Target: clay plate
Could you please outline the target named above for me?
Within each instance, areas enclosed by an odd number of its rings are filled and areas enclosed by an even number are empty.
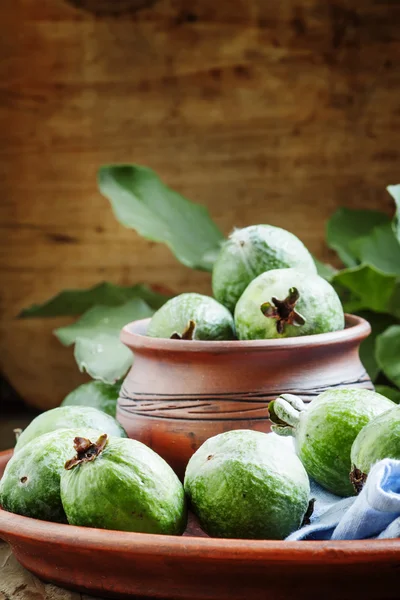
[[[183,537],[128,533],[56,524],[11,514],[0,509],[0,536],[10,544],[19,562],[41,579],[68,588],[105,597],[124,597],[199,600],[213,599],[224,600],[313,600],[353,600],[358,597],[367,600],[386,600],[399,598],[400,568],[400,540],[328,542],[290,542],[212,539],[204,535],[191,517],[187,532]],[[0,452],[0,476],[13,452]]]

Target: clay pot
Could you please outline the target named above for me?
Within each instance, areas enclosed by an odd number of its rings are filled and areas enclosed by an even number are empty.
[[[209,437],[233,429],[251,429],[266,432],[270,430],[268,403],[282,393],[295,393],[307,402],[328,388],[353,387],[373,389],[373,385],[359,359],[359,344],[370,334],[370,325],[361,317],[346,315],[346,329],[341,331],[289,339],[214,342],[161,339],[146,337],[146,331],[149,320],[136,321],[124,327],[120,339],[135,353],[134,363],[122,386],[116,416],[130,436],[148,445],[163,457],[182,478],[190,455]]]

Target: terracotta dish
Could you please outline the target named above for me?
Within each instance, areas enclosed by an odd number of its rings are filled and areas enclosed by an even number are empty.
[[[9,543],[20,563],[44,581],[82,592],[111,597],[160,598],[175,600],[322,600],[355,600],[386,600],[399,598],[400,570],[400,540],[329,542],[290,542],[211,539],[204,535],[191,517],[186,534],[182,537],[129,533],[63,525],[32,519],[9,513],[0,509],[0,537]],[[10,451],[0,454],[0,476],[11,455]]]
[[[270,430],[268,403],[282,392],[298,394],[307,402],[325,390],[334,387],[360,387],[373,389],[372,384],[359,358],[359,345],[370,333],[370,324],[358,316],[346,315],[346,327],[343,331],[287,339],[215,342],[175,340],[151,338],[145,335],[149,320],[136,321],[124,327],[120,339],[135,353],[134,365],[123,383],[116,416],[130,436],[150,446],[166,460],[181,477],[191,455],[208,437],[233,429],[253,429],[265,432]]]

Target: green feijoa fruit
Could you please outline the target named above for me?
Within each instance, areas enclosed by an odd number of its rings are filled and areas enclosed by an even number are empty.
[[[312,256],[300,240],[290,232],[275,226],[261,224],[234,230],[227,241],[223,245],[219,255],[214,265],[212,279],[213,294],[217,300],[223,304],[233,312],[236,304],[242,294],[251,281],[264,272],[277,269],[295,267],[316,275],[316,267]]]
[[[64,509],[70,524],[97,528],[160,534],[181,535],[186,527],[186,507],[183,486],[170,466],[155,452],[140,442],[131,439],[113,438],[103,434],[99,439],[95,438],[75,440],[75,453],[67,463],[61,478],[61,496]]]
[[[329,390],[321,394],[306,407],[300,398],[291,394],[283,394],[269,405],[270,417],[274,424],[272,428],[277,434],[294,436],[296,451],[310,477],[332,493],[342,496],[355,495],[350,480],[351,460],[350,456],[353,442],[363,427],[373,419],[394,407],[394,403],[379,394],[369,390],[348,388]]]
[[[14,451],[18,451],[32,440],[46,433],[60,429],[83,427],[95,429],[117,437],[126,437],[126,433],[122,427],[114,418],[95,408],[83,406],[62,406],[45,412],[36,417],[19,436]]]
[[[5,510],[18,514],[38,519],[66,523],[67,521],[61,502],[60,491],[60,479],[65,463],[71,456],[74,450],[74,439],[78,436],[99,436],[101,432],[88,428],[58,430],[45,434],[34,439],[14,454],[8,463],[0,483],[0,503]]]
[[[249,430],[233,430],[210,438],[199,448],[189,461],[185,475],[184,486],[192,507],[205,531],[211,536],[228,538],[283,539],[301,525],[309,504],[309,481],[306,471],[295,453],[277,436]]]
[[[344,312],[339,298],[333,287],[325,280],[319,276],[297,269],[289,268],[272,270],[262,274],[252,281],[241,296],[235,308],[235,324],[238,338],[242,340],[283,338],[316,334],[344,329]]]
[[[191,340],[230,340],[235,338],[233,317],[227,309],[211,297],[195,293],[185,293],[168,300],[153,316],[147,330],[147,335],[151,337]]]
[[[61,404],[61,406],[88,406],[95,408],[104,412],[115,418],[116,415],[117,403],[121,386],[120,382],[113,384],[107,384],[101,381],[91,381],[80,386],[68,394]]]
[[[393,409],[383,413],[368,423],[358,434],[351,448],[351,480],[357,492],[360,492],[373,465],[377,462],[385,458],[400,459],[400,407],[396,405]]]

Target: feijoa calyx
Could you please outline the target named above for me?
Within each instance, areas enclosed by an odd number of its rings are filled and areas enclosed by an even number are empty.
[[[393,408],[394,403],[377,393],[363,389],[334,389],[322,393],[306,407],[300,398],[291,394],[283,394],[269,405],[270,417],[274,424],[272,430],[281,435],[292,435],[295,439],[296,451],[310,477],[332,493],[342,496],[354,495],[354,489],[350,481],[351,460],[350,455],[353,442],[364,426],[381,414]]]
[[[234,230],[223,245],[213,268],[212,285],[215,298],[233,312],[236,304],[242,294],[251,281],[264,272],[274,269],[294,267],[304,270],[312,274],[316,274],[316,268],[312,256],[300,240],[293,234],[281,228],[269,225],[262,224]]]
[[[235,338],[234,323],[233,318],[228,309],[213,298],[195,293],[184,293],[169,300],[153,315],[147,330],[147,335],[151,337],[187,340],[230,340]]]
[[[373,465],[377,462],[385,458],[400,459],[400,407],[396,406],[391,410],[387,411],[371,421],[361,430],[354,441],[351,450],[351,480],[357,492],[360,492],[367,479],[369,473]]]
[[[87,428],[79,428],[75,429],[60,429],[37,437],[22,447],[19,451],[14,454],[8,463],[0,483],[0,503],[5,510],[21,515],[43,520],[66,523],[67,521],[60,497],[60,479],[66,462],[71,456],[74,450],[74,440],[77,436],[98,437],[100,432]]]
[[[81,437],[75,440],[75,452],[66,463],[61,479],[61,496],[64,509],[69,523],[75,525],[117,530],[175,535],[183,534],[186,523],[186,508],[183,486],[169,465],[155,452],[140,442],[131,439],[115,438],[104,435],[97,438],[86,439]]]
[[[238,338],[243,340],[254,339],[273,339],[309,335],[340,330],[344,328],[344,312],[339,298],[333,287],[325,280],[317,275],[293,268],[271,270],[260,275],[249,284],[237,303],[234,314],[236,330]]]
[[[204,530],[211,536],[232,538],[283,539],[301,525],[309,504],[309,481],[306,471],[295,453],[277,436],[249,430],[233,430],[210,438],[197,450],[188,463],[185,475],[184,486],[193,510],[197,515]]]
[[[126,433],[122,426],[112,417],[95,408],[87,406],[63,406],[46,411],[35,418],[18,437],[15,447],[15,451],[19,451],[25,445],[32,440],[46,433],[57,430],[82,427],[89,428],[105,432],[109,435],[120,437],[126,437]]]

